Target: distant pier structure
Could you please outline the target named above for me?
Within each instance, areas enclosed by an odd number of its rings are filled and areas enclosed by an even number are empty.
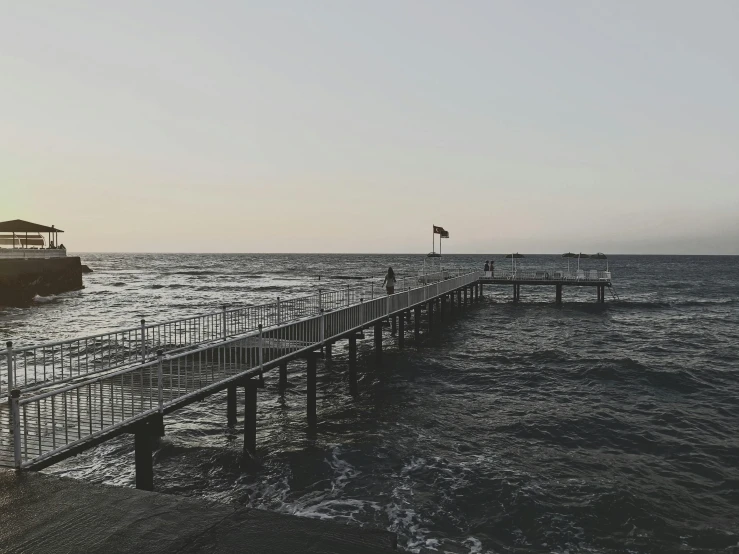
[[[512,287],[513,301],[517,302],[521,300],[521,287],[545,286],[554,287],[555,291],[555,302],[561,305],[563,296],[563,287],[590,287],[596,289],[596,302],[605,303],[606,288],[612,291],[611,272],[594,270],[560,271],[534,270],[520,271],[497,270],[485,272],[479,280],[481,284],[500,285]]]

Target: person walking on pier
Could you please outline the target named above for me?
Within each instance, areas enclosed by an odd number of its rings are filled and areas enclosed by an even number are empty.
[[[396,282],[395,274],[392,268],[393,267],[389,267],[386,275],[383,282],[383,286],[385,286],[388,295],[394,294],[394,290]]]
[[[486,261],[484,267],[484,272],[486,277],[490,276],[489,275],[490,267],[489,261]]]

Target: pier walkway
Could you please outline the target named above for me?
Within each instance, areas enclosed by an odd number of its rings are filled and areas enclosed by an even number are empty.
[[[459,307],[480,299],[482,288],[479,271],[446,271],[398,281],[394,295],[386,295],[371,284],[319,292],[315,295],[261,305],[221,311],[216,313],[150,325],[142,321],[141,326],[82,338],[21,348],[8,344],[0,366],[0,465],[20,469],[40,469],[124,433],[135,434],[136,487],[149,490],[153,489],[152,439],[163,434],[163,417],[172,411],[226,389],[228,424],[236,422],[236,386],[245,387],[246,394],[244,450],[252,455],[256,447],[257,389],[264,373],[278,367],[280,387],[283,391],[287,381],[287,362],[300,358],[306,360],[308,429],[316,429],[316,358],[322,350],[329,357],[333,343],[345,339],[349,341],[349,377],[351,392],[356,393],[356,345],[364,329],[373,328],[377,357],[382,353],[382,323],[389,319],[398,333],[398,347],[403,347],[406,323],[414,319],[414,335],[419,336],[422,309],[430,328],[434,323],[434,312],[443,313],[448,305]]]

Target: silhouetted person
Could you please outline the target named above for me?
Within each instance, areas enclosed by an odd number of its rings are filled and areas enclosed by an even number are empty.
[[[393,267],[389,267],[386,275],[383,282],[383,286],[385,286],[388,295],[394,294],[394,290],[396,282],[395,274],[392,268]]]
[[[484,267],[484,272],[486,272],[486,273],[490,271],[490,266],[488,261],[486,261]]]

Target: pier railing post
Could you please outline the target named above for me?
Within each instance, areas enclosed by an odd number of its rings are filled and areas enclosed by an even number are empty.
[[[158,404],[159,414],[163,413],[163,388],[162,384],[163,364],[163,350],[159,349],[157,352],[158,363],[157,367],[158,383]]]
[[[280,297],[277,297],[277,325],[280,325],[282,320],[281,313],[281,304]]]
[[[145,364],[146,358],[146,336],[145,319],[142,318],[140,321],[141,329],[141,362]]]
[[[227,308],[225,304],[222,307],[222,339],[225,341],[227,338],[227,317],[226,310]]]
[[[324,315],[324,310],[322,309],[320,310],[319,327],[319,340],[321,344],[324,342],[325,338],[325,327],[324,322],[325,324]]]
[[[322,313],[323,309],[322,291],[323,290],[319,288],[318,291],[318,307],[319,313]]]
[[[350,291],[350,285],[347,285],[346,290],[346,304],[347,308],[351,304],[350,299],[351,292]]]
[[[20,418],[19,401],[21,393],[19,389],[11,389],[10,394],[11,409],[14,447],[14,465],[18,471],[21,467],[21,441]]]
[[[10,396],[12,391],[14,387],[14,378],[13,347],[12,349],[13,344],[12,341],[7,341],[6,345],[7,351],[7,359],[8,375],[7,379],[8,395]],[[2,386],[0,382],[0,387]]]

